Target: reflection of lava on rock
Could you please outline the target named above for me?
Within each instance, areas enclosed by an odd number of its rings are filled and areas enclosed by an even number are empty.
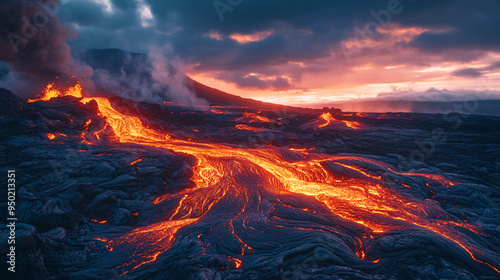
[[[105,244],[110,258],[121,265],[114,266],[123,274],[149,267],[148,264],[160,261],[161,256],[168,257],[169,253],[178,254],[176,258],[188,258],[178,244],[182,244],[200,258],[206,255],[207,266],[224,270],[254,268],[275,261],[282,265],[291,265],[315,256],[312,252],[319,247],[323,252],[320,259],[331,266],[347,266],[365,273],[378,273],[389,261],[391,251],[405,250],[405,239],[414,237],[440,240],[431,250],[450,251],[457,262],[473,263],[486,273],[499,273],[498,253],[491,252],[473,236],[481,235],[475,226],[453,217],[432,200],[399,191],[401,187],[411,190],[416,182],[426,182],[423,190],[451,188],[461,184],[442,175],[422,172],[400,172],[390,165],[378,160],[353,155],[332,155],[313,152],[309,149],[268,147],[251,149],[220,144],[195,142],[176,138],[168,132],[146,127],[139,117],[120,113],[107,98],[97,97],[82,98],[74,91],[82,88],[72,88],[63,95],[49,84],[43,96],[36,100],[44,101],[67,95],[81,98],[80,102],[89,106],[96,106],[100,117],[106,121],[96,124],[90,119],[85,122],[86,131],[80,136],[82,143],[93,144],[103,140],[154,148],[192,156],[195,160],[189,186],[160,196],[152,201],[163,218],[124,232],[101,232],[94,239]],[[324,112],[319,118],[304,125],[316,129],[333,126],[363,129],[368,127],[358,122],[340,120]],[[272,122],[268,118],[246,112],[237,120],[247,122]],[[142,157],[126,163],[132,165],[147,163]],[[390,245],[385,243],[391,235],[402,240]],[[236,129],[259,131],[259,129],[239,124]],[[51,140],[63,134],[46,134]],[[106,221],[94,219],[105,228]],[[260,277],[249,274],[248,278]]]

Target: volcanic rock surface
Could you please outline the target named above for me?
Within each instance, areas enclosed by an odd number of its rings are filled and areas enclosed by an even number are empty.
[[[0,90],[0,154],[3,170],[15,169],[18,187],[16,197],[16,277],[23,279],[500,279],[500,118],[476,115],[388,114],[350,114],[328,111],[293,112],[282,106],[279,110],[220,106],[189,109],[173,105],[156,105],[113,98],[109,100],[113,110],[123,115],[105,115],[102,101],[66,97],[30,103],[5,90]],[[2,225],[0,241],[2,279],[8,276],[6,259],[8,230]],[[133,120],[124,116],[139,116],[141,131],[120,122]],[[2,212],[6,214],[7,196],[1,195]]]

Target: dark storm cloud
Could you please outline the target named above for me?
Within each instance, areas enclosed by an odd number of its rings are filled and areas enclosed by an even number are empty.
[[[228,39],[223,42],[206,42],[207,49],[203,49],[190,44],[186,45],[185,49],[180,51],[181,53],[186,52],[196,57],[201,62],[196,68],[200,70],[217,70],[221,69],[228,70],[240,70],[265,65],[281,65],[286,64],[290,61],[298,61],[316,59],[329,57],[334,48],[331,44],[317,44],[314,46],[309,46],[307,37],[314,41],[314,36],[309,34],[295,34],[280,32],[260,41],[252,42],[241,45],[230,39]],[[214,55],[221,55],[221,58],[204,60],[205,55],[209,58],[211,54]],[[213,49],[209,47],[213,45],[217,46],[226,50],[226,52],[221,53],[217,51],[217,47]],[[290,42],[295,42],[292,47]],[[198,41],[204,41],[204,39]]]
[[[269,52],[269,58],[275,58],[277,49],[281,49],[286,57],[306,57],[314,53],[319,57],[327,55],[327,50],[350,34],[355,26],[362,28],[368,22],[373,20],[371,10],[377,12],[387,8],[388,0],[380,1],[269,1],[243,1],[231,11],[225,11],[225,21],[220,21],[210,1],[198,1],[196,5],[191,1],[176,1],[146,0],[150,5],[157,21],[174,22],[192,36],[199,36],[214,29],[224,35],[238,32],[247,34],[257,31],[279,28],[283,26],[289,27],[285,32],[286,36],[298,30],[306,30],[311,32],[303,36],[290,36],[285,42],[278,40],[270,42],[265,46],[268,51],[263,54],[261,49],[253,51],[247,46],[239,47],[244,54],[264,56]],[[425,50],[468,49],[485,50],[500,47],[500,36],[497,35],[500,28],[500,4],[496,0],[476,1],[414,1],[400,0],[402,12],[391,17],[391,22],[406,26],[418,26],[443,31],[438,33],[426,32],[417,37],[409,46]],[[229,44],[220,49],[220,51],[230,50],[235,47]],[[182,52],[185,42],[179,41],[178,50]],[[258,49],[262,45],[254,44],[253,48]],[[306,48],[301,42],[307,43]]]
[[[172,20],[174,14],[178,23],[190,31],[202,33],[214,28],[225,34],[235,32],[250,33],[254,31],[269,28],[272,24],[281,22],[292,24],[295,29],[315,27],[318,31],[327,32],[332,26],[347,27],[356,15],[356,10],[359,10],[359,4],[347,2],[322,1],[318,0],[306,1],[265,1],[261,0],[249,1],[242,0],[240,5],[236,6],[233,11],[224,13],[225,20],[221,22],[213,6],[213,1],[179,1],[145,0],[151,7],[152,11],[156,18],[166,21]],[[364,6],[370,11],[377,1],[365,1]],[[229,3],[223,0],[222,2]]]
[[[236,76],[238,77],[234,77],[230,80],[232,80],[239,85],[238,86],[242,88],[257,89],[269,89],[270,87],[269,83],[266,81],[262,80],[257,77],[253,76],[246,77]]]
[[[495,61],[497,62],[494,62],[487,67],[486,66],[486,70],[493,70],[500,69],[500,61]]]
[[[225,13],[225,21],[221,22],[213,6],[212,1],[164,1],[144,0],[150,7],[155,20],[155,25],[150,28],[155,30],[158,35],[166,34],[163,39],[154,38],[158,42],[172,43],[175,52],[185,59],[203,62],[202,67],[223,69],[236,65],[244,68],[247,64],[268,63],[268,59],[273,59],[272,63],[282,63],[289,59],[305,59],[326,57],[335,46],[336,42],[347,36],[353,20],[359,17],[356,13],[359,9],[358,4],[344,3],[340,8],[337,4],[321,1],[304,2],[296,1],[279,1],[275,2],[263,1],[244,1],[231,12]],[[112,15],[95,11],[95,8],[80,8],[81,1],[74,0],[69,2],[61,9],[66,21],[72,21],[86,28],[85,32],[89,35],[113,28],[107,22]],[[238,33],[247,34],[265,30],[272,30],[276,32],[264,41],[241,45],[228,38],[229,34]],[[204,60],[213,55],[226,55],[234,54],[235,61],[231,62],[226,61],[221,64],[215,62],[208,64]],[[203,35],[213,30],[220,33],[226,38],[219,43],[214,40]],[[369,11],[377,5],[365,5],[366,10],[363,16],[369,16]],[[135,20],[132,16],[129,22],[124,22],[124,27]],[[93,30],[89,29],[91,22],[95,22]],[[110,41],[116,40],[109,37]],[[252,59],[255,55],[256,60]],[[133,32],[142,32],[138,30]]]
[[[112,2],[114,9],[112,13],[108,13],[103,9],[103,5],[87,0],[72,0],[62,6],[58,16],[61,20],[74,23],[81,27],[98,27],[98,29],[110,30],[114,31],[133,27],[139,24],[137,9],[137,2],[128,0],[122,1],[114,1]]]
[[[284,77],[280,76],[274,76],[270,77],[264,76],[258,76],[254,74],[249,75],[244,72],[238,72],[229,74],[224,73],[218,76],[219,79],[233,82],[237,87],[247,89],[269,90],[269,89],[278,91],[287,90],[293,88],[288,79]]]
[[[211,51],[220,53],[242,50],[242,54],[266,56],[262,52],[262,45],[240,46],[228,41],[212,47],[209,41],[213,39],[201,36],[206,33],[215,30],[225,36],[236,32],[247,34],[258,31],[274,29],[283,31],[269,38],[264,47],[268,50],[270,58],[275,56],[278,48],[286,52],[283,57],[325,56],[334,45],[352,34],[352,29],[356,26],[362,27],[373,19],[370,12],[386,9],[388,0],[364,1],[266,1],[261,0],[247,1],[243,0],[231,11],[224,12],[224,21],[220,21],[212,1],[144,0],[150,6],[156,22],[155,28],[159,32],[177,32],[164,40],[174,42],[176,50],[183,55],[201,58],[195,48],[199,49],[201,54],[210,53],[206,48],[217,47]],[[400,4],[403,10],[400,14],[391,16],[391,22],[407,26],[419,26],[428,28],[448,30],[438,33],[426,32],[417,37],[411,46],[427,50],[456,49],[464,48],[473,49],[488,49],[500,46],[500,37],[496,35],[500,27],[500,4],[495,0],[471,1],[413,1],[401,0]],[[71,0],[62,7],[64,20],[74,22],[82,26],[92,26],[97,29],[122,29],[138,24],[137,1],[112,1],[115,12],[110,15],[103,11],[102,6],[91,1]],[[193,46],[194,38],[203,38],[202,45]],[[299,35],[299,30],[309,31]],[[274,36],[283,36],[273,40]]]
[[[492,0],[471,1],[462,0],[458,1],[432,1],[437,3],[429,3],[430,1],[414,1],[415,12],[410,10],[407,16],[403,16],[397,21],[410,27],[415,25],[444,30],[436,33],[426,32],[417,37],[412,44],[413,46],[423,50],[432,51],[444,51],[452,49],[477,50],[497,50],[500,46],[500,38],[497,33],[500,28],[500,2]]]
[[[480,70],[473,68],[463,68],[465,69],[460,69],[453,72],[452,73],[453,76],[462,77],[478,77],[482,75],[482,73]]]
[[[146,0],[150,5],[156,20],[161,23],[179,26],[183,29],[171,39],[174,44],[175,51],[185,58],[201,62],[200,69],[239,69],[257,65],[278,65],[286,63],[291,60],[303,60],[328,57],[338,41],[346,37],[354,19],[358,17],[356,13],[356,5],[352,3],[337,4],[323,1],[244,1],[231,12],[225,12],[225,21],[220,21],[211,1],[200,1],[196,4],[180,1],[168,1]],[[272,35],[262,41],[249,43],[241,45],[227,37],[231,34],[237,33],[244,34],[250,34],[261,31],[272,31]],[[225,39],[214,44],[213,40],[202,35],[217,30]],[[232,58],[221,60],[205,60],[206,55],[218,54]],[[367,6],[367,15],[373,4]]]
[[[132,10],[136,8],[137,8],[137,1],[133,0],[111,0],[111,4],[112,3],[114,7],[116,7],[121,10],[125,11]]]
[[[465,68],[456,70],[451,74],[454,76],[458,77],[475,78],[479,77],[487,73],[489,73],[496,70],[500,68],[500,61],[496,61],[489,65],[489,66],[481,68]]]

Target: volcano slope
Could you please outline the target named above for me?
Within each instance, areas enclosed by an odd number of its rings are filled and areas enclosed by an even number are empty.
[[[3,170],[16,170],[16,278],[35,279],[500,279],[500,171],[499,154],[500,118],[474,115],[380,114],[347,114],[336,111],[310,112],[278,111],[236,107],[203,107],[188,109],[171,104],[155,105],[118,99],[65,97],[28,103],[8,91],[0,90],[2,161]],[[2,225],[0,245],[2,257],[1,270],[7,277],[8,230]],[[3,209],[8,206],[5,194],[1,199]]]

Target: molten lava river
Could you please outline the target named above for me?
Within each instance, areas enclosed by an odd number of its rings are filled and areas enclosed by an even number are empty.
[[[431,196],[416,195],[410,191],[432,188],[447,191],[464,184],[461,180],[448,178],[444,175],[419,171],[403,171],[383,161],[369,157],[347,154],[327,154],[306,149],[269,146],[256,148],[228,144],[206,143],[184,139],[158,129],[148,128],[139,117],[122,113],[105,97],[85,98],[75,92],[82,88],[72,88],[68,94],[54,92],[53,86],[49,86],[45,96],[30,102],[51,100],[68,95],[75,97],[85,106],[97,106],[99,116],[104,122],[99,127],[86,124],[86,131],[80,136],[85,144],[92,145],[112,130],[113,137],[107,137],[118,145],[129,144],[156,149],[157,153],[184,154],[193,157],[191,184],[177,191],[168,192],[150,201],[152,211],[149,217],[138,214],[141,219],[140,226],[107,228],[106,221],[98,221],[100,230],[92,237],[97,245],[105,248],[96,261],[96,267],[105,266],[118,272],[115,277],[173,279],[410,279],[415,275],[436,275],[434,279],[468,279],[477,274],[486,279],[500,279],[500,254],[487,245],[482,233],[476,226],[458,218],[444,210]],[[352,121],[342,121],[327,113],[304,125],[319,131],[335,124],[343,129],[370,129],[366,125]],[[397,268],[403,264],[414,266],[414,270],[401,271]],[[269,118],[259,117],[253,123],[270,123]],[[63,136],[51,134],[46,136],[54,141]],[[249,118],[256,114],[245,113],[242,118]],[[244,133],[259,133],[246,128]],[[130,164],[142,164],[140,158]]]

